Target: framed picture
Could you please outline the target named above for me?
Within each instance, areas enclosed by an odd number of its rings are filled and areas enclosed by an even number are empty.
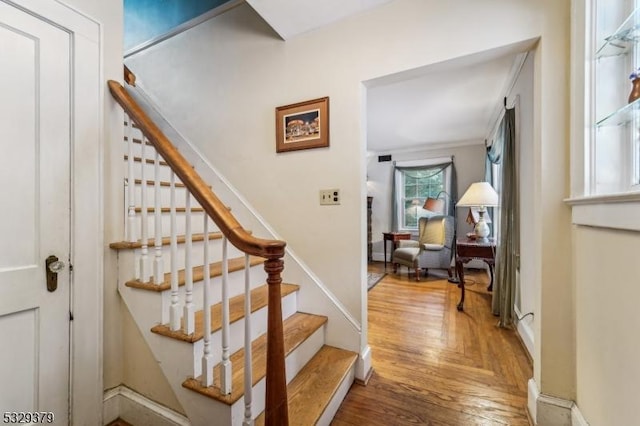
[[[329,97],[316,99],[276,108],[276,153],[312,148],[329,147]]]

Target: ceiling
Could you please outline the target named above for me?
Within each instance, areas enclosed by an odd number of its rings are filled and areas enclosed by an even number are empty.
[[[483,143],[501,112],[504,97],[524,59],[525,46],[514,45],[483,52],[380,78],[367,82],[367,151],[385,152],[429,146],[434,148],[445,146]]]
[[[392,0],[324,0],[320,1],[314,0],[246,0],[256,11],[274,30],[282,39],[286,40],[292,37],[335,22],[352,15],[357,14]]]

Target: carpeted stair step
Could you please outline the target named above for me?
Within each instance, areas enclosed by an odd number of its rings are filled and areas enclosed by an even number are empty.
[[[204,311],[200,310],[195,313],[195,330],[193,334],[185,334],[182,329],[174,331],[170,329],[169,324],[161,324],[153,327],[150,331],[164,336],[183,341],[193,343],[203,338],[204,332]],[[268,286],[266,284],[251,290],[251,312],[254,312],[266,306],[268,302]],[[244,318],[244,293],[229,299],[229,312],[230,324]],[[211,306],[211,323],[212,333],[221,329],[221,302]],[[299,290],[299,286],[292,284],[281,284],[281,296],[284,297],[294,292]]]
[[[183,387],[230,405],[239,400],[244,394],[244,348],[231,355],[232,369],[232,393],[228,395],[222,395],[218,387],[203,387],[199,378],[190,378],[183,383]],[[289,355],[318,329],[327,322],[327,317],[298,312],[283,321],[284,345],[285,357]],[[252,342],[252,383],[254,387],[266,374],[266,356],[267,338],[265,333]],[[214,369],[214,382],[219,384],[220,368],[218,364]]]
[[[289,421],[289,426],[302,426],[315,425],[326,410],[343,381],[349,374],[357,358],[357,353],[325,345],[316,354],[287,386]],[[255,419],[255,426],[263,426],[265,421],[263,412]]]
[[[164,281],[160,284],[155,284],[152,282],[141,282],[139,279],[126,281],[125,285],[129,287],[151,291],[160,292],[170,289],[171,285],[171,272],[165,273]],[[244,269],[245,256],[228,259],[228,269],[229,273]],[[210,264],[209,276],[213,278],[222,275],[222,261],[218,261]],[[204,276],[204,266],[193,267],[193,283],[203,280]],[[266,259],[255,256],[250,256],[250,267],[264,263]],[[182,287],[185,283],[185,270],[183,269],[178,272],[178,285]]]

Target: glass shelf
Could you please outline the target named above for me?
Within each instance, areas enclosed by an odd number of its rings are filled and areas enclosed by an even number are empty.
[[[596,59],[626,54],[640,39],[640,7],[638,7],[629,15],[616,31],[615,33],[605,38],[604,42],[597,50],[595,55]]]
[[[621,126],[625,125],[634,119],[640,117],[640,99],[637,100],[624,106],[598,121],[596,123],[596,128],[606,127]]]

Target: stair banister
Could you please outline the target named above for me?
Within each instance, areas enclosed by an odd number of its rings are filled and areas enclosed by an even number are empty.
[[[267,273],[268,295],[267,356],[265,415],[265,425],[270,426],[288,426],[288,415],[282,313],[280,286],[282,282],[281,274],[284,267],[285,241],[258,238],[246,231],[175,147],[122,86],[117,81],[109,81],[108,85],[112,95],[144,135],[142,149],[148,140],[203,208],[206,213],[216,224],[223,235],[237,248],[247,254],[266,258],[264,268]],[[135,82],[135,76],[126,69],[127,81]],[[142,217],[146,216],[143,205]],[[142,164],[145,162],[143,154]]]

